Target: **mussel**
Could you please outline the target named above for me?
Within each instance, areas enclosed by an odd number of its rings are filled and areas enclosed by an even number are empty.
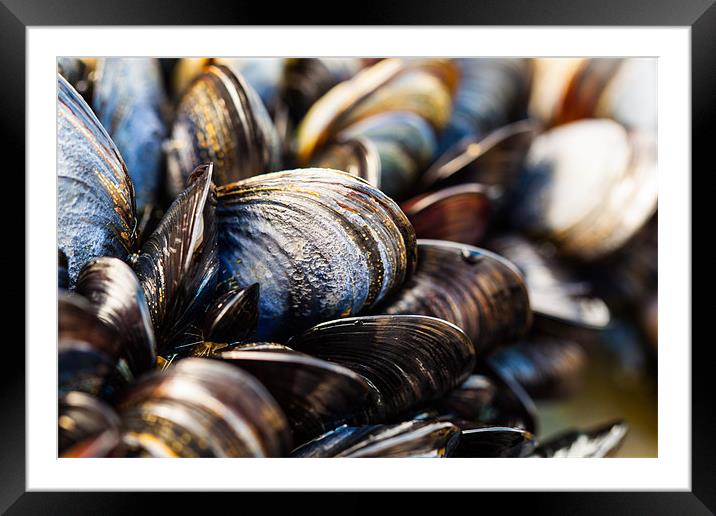
[[[328,361],[334,362],[353,370],[367,379],[378,391],[380,398],[365,414],[366,422],[378,422],[401,414],[420,403],[436,400],[457,386],[470,374],[475,362],[475,348],[466,335],[456,326],[446,321],[431,317],[412,315],[381,315],[341,319],[320,324],[289,340],[290,347]]]
[[[120,353],[127,361],[132,374],[138,375],[152,368],[156,360],[156,344],[149,310],[142,287],[138,279],[129,265],[116,258],[103,257],[90,260],[80,272],[77,281],[75,291],[89,299],[98,318],[115,331],[121,346]]]
[[[123,456],[182,457],[268,457],[285,455],[290,450],[291,438],[285,416],[274,399],[256,379],[240,369],[216,360],[189,358],[177,362],[173,367],[145,377],[136,383],[119,406],[121,419]]]
[[[415,229],[416,236],[421,239],[433,239],[459,242],[472,245],[478,244],[483,238],[487,230],[491,209],[490,192],[488,188],[473,182],[443,189],[436,192],[421,194],[401,204],[401,208],[405,213]]]
[[[155,204],[160,184],[163,155],[162,145],[167,133],[163,110],[167,101],[158,60],[153,58],[103,58],[98,60],[94,81],[92,106],[100,122],[117,146],[125,162],[135,191],[137,212],[146,218],[145,209],[150,210]]]
[[[57,74],[58,96],[57,110],[58,136],[57,168],[58,180],[58,248],[66,256],[68,265],[69,287],[73,287],[80,270],[88,260],[102,256],[110,256],[125,259],[134,251],[136,238],[136,225],[134,191],[126,166],[117,148],[89,106],[63,77]]]
[[[407,219],[392,200],[363,181],[343,172],[323,169],[301,169],[263,175],[217,188],[221,280],[240,286],[261,283],[257,337],[261,340],[280,340],[322,321],[355,314],[373,306],[400,286],[415,267],[415,235]]]
[[[215,184],[222,185],[280,168],[281,152],[279,137],[266,109],[257,94],[241,75],[222,65],[211,65],[193,81],[180,100],[172,130],[172,139],[168,156],[169,190],[175,194],[183,189],[187,180],[196,167],[212,161],[215,168],[213,180]]]
[[[447,320],[460,327],[474,343],[478,352],[482,353],[524,335],[531,323],[530,302],[522,276],[515,266],[506,260],[488,251],[458,243],[433,240],[418,240],[418,266],[415,273],[399,291],[376,308],[375,312],[391,314],[423,314]]]
[[[628,132],[614,121],[603,119],[590,119],[559,126],[538,136],[531,147],[526,160],[526,170],[522,177],[519,198],[514,215],[516,224],[531,235],[551,239],[563,253],[585,260],[594,260],[615,251],[631,238],[655,213],[657,204],[656,143],[654,136],[644,132]]]

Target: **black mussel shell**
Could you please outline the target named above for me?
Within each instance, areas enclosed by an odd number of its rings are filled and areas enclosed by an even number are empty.
[[[284,415],[276,402],[266,390],[254,377],[238,368],[216,360],[188,358],[179,361],[172,367],[145,377],[135,384],[119,407],[123,431],[122,439],[128,456],[188,457],[269,457],[286,455],[291,448],[290,432]]]
[[[219,354],[222,360],[236,365],[254,375],[269,391],[283,409],[293,430],[295,442],[302,442],[350,420],[353,415],[358,414],[379,402],[380,396],[375,388],[361,376],[344,367],[297,352],[273,349],[253,351],[241,346],[238,351],[230,351]]]
[[[512,458],[527,457],[534,451],[536,444],[533,434],[521,428],[501,427],[484,427],[480,428],[468,428],[461,431],[458,445],[453,456],[459,457],[482,458]]]
[[[90,261],[82,268],[76,282],[75,291],[89,300],[98,318],[115,330],[120,340],[120,353],[127,361],[130,369],[134,375],[138,375],[152,368],[156,360],[156,345],[149,311],[142,286],[130,266],[118,259],[110,257],[102,257]]]
[[[413,226],[419,239],[433,239],[458,242],[473,245],[481,242],[487,230],[491,211],[491,202],[488,188],[478,183],[469,183],[446,188],[435,192],[421,194],[401,204],[401,208],[405,213]]]
[[[398,416],[416,405],[438,399],[460,384],[472,371],[475,361],[475,349],[466,335],[456,326],[440,319],[413,315],[382,315],[341,319],[320,324],[289,340],[290,347],[317,357],[345,366],[366,378],[380,393],[381,401],[369,409],[365,416],[366,422],[381,421],[388,417]]]
[[[504,256],[518,267],[523,274],[529,292],[531,305],[535,318],[546,324],[560,325],[588,330],[601,330],[607,327],[610,321],[610,312],[605,302],[593,294],[593,289],[588,282],[582,281],[555,257],[547,245],[540,246],[518,236],[509,235],[490,242],[489,247]]]
[[[230,289],[217,297],[207,309],[204,317],[203,328],[204,339],[217,343],[235,343],[244,341],[255,331],[258,319],[259,284],[256,283],[246,288],[238,288]]]
[[[214,294],[218,270],[215,216],[215,203],[212,180],[212,164],[199,167],[192,176],[188,187],[173,203],[154,232],[144,244],[138,256],[134,257],[134,269],[144,290],[157,340],[158,352],[164,355],[177,346],[185,345],[187,329],[202,315],[204,308]],[[202,339],[192,336],[195,342]]]
[[[571,430],[547,440],[536,449],[532,455],[534,457],[563,458],[602,458],[614,453],[622,443],[628,430],[628,426],[622,422],[613,422],[585,431]]]
[[[169,190],[176,192],[181,191],[195,168],[204,163],[213,162],[215,167],[214,181],[218,186],[280,168],[280,141],[269,115],[259,96],[240,74],[233,73],[229,68],[221,65],[211,65],[194,81],[184,94],[178,106],[172,134],[172,143],[168,158]]]
[[[510,376],[520,384],[534,398],[538,399],[562,397],[572,393],[578,386],[580,378],[587,360],[586,352],[582,346],[573,341],[548,338],[534,338],[528,341],[524,341],[499,349],[491,357],[493,366],[500,371],[503,375]]]
[[[516,267],[503,258],[488,251],[467,245],[437,240],[418,240],[418,266],[415,273],[398,292],[375,309],[376,313],[399,314],[421,314],[440,318],[459,326],[475,344],[478,353],[482,353],[524,335],[531,323],[530,302],[523,279]]]
[[[405,458],[422,457],[450,457],[460,438],[460,430],[450,422],[426,420],[414,420],[392,425],[372,425],[356,427],[341,426],[303,445],[292,452],[291,456],[303,458],[347,457],[362,457]]]
[[[58,194],[58,247],[68,259],[69,284],[72,288],[80,269],[90,259],[102,256],[112,256],[125,260],[134,249],[136,237],[135,203],[133,187],[124,162],[117,148],[88,105],[64,78],[58,74],[57,131],[58,148],[57,152]]]
[[[68,261],[65,253],[58,249],[58,289],[63,290],[67,290],[69,287],[69,282]]]
[[[263,175],[217,188],[221,281],[236,286],[260,283],[258,338],[264,340],[282,340],[317,323],[339,317],[352,315],[371,307],[400,286],[414,269],[416,256],[414,232],[406,217],[392,200],[363,181],[343,172],[325,169],[300,169]]]
[[[117,146],[126,164],[135,191],[137,212],[141,216],[154,205],[160,186],[160,177],[163,160],[162,144],[167,134],[167,129],[162,111],[167,101],[160,69],[159,60],[155,58],[99,58],[97,64],[94,83],[92,106],[99,120]]]
[[[73,446],[86,439],[96,436],[109,429],[117,429],[120,423],[119,418],[112,408],[101,400],[82,392],[69,392],[59,398],[58,419],[58,454],[62,455]]]

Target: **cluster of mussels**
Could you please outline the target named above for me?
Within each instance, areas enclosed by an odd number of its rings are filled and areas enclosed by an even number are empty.
[[[533,400],[569,395],[589,357],[589,337],[611,326],[617,313],[635,317],[655,343],[656,239],[655,107],[648,93],[656,66],[647,60],[416,59],[59,59],[57,76],[59,341],[59,456],[70,457],[602,457],[618,448],[628,429],[622,420],[592,428],[571,428],[536,442],[538,417]]]

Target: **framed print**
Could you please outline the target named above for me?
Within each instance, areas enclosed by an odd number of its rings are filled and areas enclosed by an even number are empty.
[[[547,512],[709,513],[716,505],[708,376],[709,346],[692,345],[691,256],[691,168],[707,162],[716,10],[709,1],[640,3],[486,2],[480,7],[459,4],[368,6],[349,21],[248,6],[159,2],[132,9],[132,2],[96,4],[3,1],[0,34],[7,82],[3,120],[15,168],[24,167],[25,215],[25,348],[8,345],[3,393],[2,507],[15,514],[47,512],[66,504],[83,513],[132,510],[124,491],[530,491],[525,500]]]

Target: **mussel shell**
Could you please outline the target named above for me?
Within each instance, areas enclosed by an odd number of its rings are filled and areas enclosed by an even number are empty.
[[[436,317],[446,320],[460,327],[474,343],[479,354],[523,335],[531,324],[531,312],[527,290],[522,277],[516,267],[506,260],[490,252],[464,244],[434,240],[418,240],[418,266],[415,273],[398,292],[376,308],[376,313],[399,314],[418,314]]]
[[[628,430],[628,426],[623,422],[617,421],[584,431],[572,430],[562,433],[547,440],[534,451],[532,457],[567,458],[600,458],[608,456],[614,453],[622,443]]]
[[[374,305],[401,285],[415,266],[415,239],[413,230],[404,214],[392,200],[366,183],[346,173],[325,169],[301,169],[268,174],[217,188],[221,280],[240,286],[259,282],[261,289],[257,337],[263,340],[280,340],[322,321],[355,314]]]
[[[489,247],[515,264],[523,274],[528,288],[532,309],[537,319],[546,318],[563,325],[587,329],[598,330],[604,329],[610,322],[610,311],[605,302],[592,294],[593,288],[585,281],[578,281],[576,275],[547,250],[547,246],[535,244],[519,236],[512,235],[502,237],[489,243]]]
[[[100,122],[116,144],[126,164],[135,191],[137,212],[141,215],[154,204],[160,184],[160,176],[163,163],[162,145],[168,131],[161,111],[167,101],[158,59],[152,58],[103,58],[98,60],[93,91],[92,106]]]
[[[481,138],[491,131],[514,120],[523,114],[526,107],[532,76],[532,65],[530,59],[518,58],[463,58],[455,60],[459,70],[460,78],[451,116],[440,141],[440,153],[466,138]]]
[[[326,168],[340,170],[362,179],[377,188],[381,188],[381,158],[375,145],[369,140],[365,138],[354,138],[335,142],[324,149],[312,160],[311,165],[320,168]]]
[[[58,419],[58,454],[61,455],[73,446],[87,438],[98,435],[106,430],[119,427],[120,422],[118,416],[109,405],[94,397],[82,392],[69,392],[59,398]]]
[[[209,164],[198,168],[190,179],[190,185],[175,200],[153,233],[144,244],[138,256],[134,257],[133,267],[144,290],[157,340],[158,352],[163,353],[172,347],[184,344],[181,340],[189,325],[195,322],[214,293],[218,270],[215,216],[215,202],[212,175],[213,166]]]
[[[197,166],[209,162],[215,163],[214,181],[218,186],[279,168],[281,151],[278,135],[262,102],[251,86],[239,75],[235,74],[225,66],[211,65],[197,78],[183,96],[178,106],[172,132],[172,148],[168,155],[169,188],[175,193],[182,190],[189,176]]]
[[[253,334],[256,328],[258,317],[259,285],[257,283],[243,289],[231,289],[217,297],[208,308],[204,317],[203,329],[204,338],[212,342],[221,343],[235,343],[243,341]]]
[[[478,183],[490,188],[492,198],[506,199],[511,190],[517,186],[523,163],[537,130],[536,124],[528,120],[522,120],[499,128],[484,135],[463,139],[445,151],[420,178],[420,186],[422,190],[432,190],[441,187],[465,183]]]
[[[623,246],[655,213],[657,206],[656,142],[653,135],[642,133],[628,133],[615,121],[590,119],[571,123],[551,129],[536,138],[527,157],[519,189],[519,198],[512,217],[516,225],[533,236],[551,239],[563,253],[585,260],[595,260],[611,253]]]
[[[455,457],[486,458],[516,458],[529,456],[534,450],[537,444],[533,434],[520,428],[502,427],[485,427],[464,429],[460,433],[459,445],[455,451]]]
[[[77,280],[75,291],[84,296],[90,301],[98,318],[114,329],[121,342],[121,354],[127,361],[132,373],[138,375],[152,368],[156,360],[156,345],[149,310],[141,284],[129,265],[116,258],[104,257],[90,260],[81,270]]]
[[[524,341],[499,349],[491,357],[493,366],[504,374],[510,376],[523,386],[532,397],[538,399],[562,397],[574,391],[578,386],[587,358],[584,348],[574,341],[545,338],[534,338],[528,341]]]
[[[254,351],[239,347],[239,351],[228,351],[220,354],[221,360],[234,364],[254,375],[268,390],[283,409],[293,430],[295,442],[303,442],[339,425],[350,420],[356,414],[379,402],[380,396],[376,389],[362,377],[345,367],[296,352],[271,349]]]
[[[263,58],[215,58],[211,59],[211,63],[217,65],[223,65],[230,69],[235,75],[240,76],[246,81],[257,94],[266,108],[270,112],[278,100],[280,93],[281,82],[286,59],[282,58]]]
[[[452,455],[460,436],[460,430],[449,422],[425,420],[418,421],[414,420],[394,425],[373,425],[357,427],[341,426],[307,443],[293,451],[291,456],[305,458],[346,457],[372,457],[395,458],[430,457],[448,457]]]
[[[88,105],[64,78],[58,74],[57,132],[58,136],[57,163],[58,185],[58,213],[57,228],[58,248],[67,256],[70,284],[72,288],[81,267],[89,260],[101,256],[111,256],[124,259],[134,250],[136,234],[135,204],[133,187],[124,162],[117,148]]]
[[[123,441],[132,448],[141,450],[141,454],[156,456],[205,457],[264,457],[285,455],[290,449],[290,434],[285,417],[276,402],[259,382],[249,374],[236,367],[214,360],[188,358],[161,372],[155,372],[136,383],[119,408],[124,430]]]
[[[367,421],[379,421],[398,415],[419,404],[438,399],[457,386],[470,374],[475,362],[475,349],[466,335],[456,326],[440,319],[414,315],[381,315],[341,319],[320,324],[289,340],[290,347],[328,361],[340,364],[360,374],[373,384],[380,394],[381,402],[370,408],[365,417]]]
[[[418,239],[434,239],[458,242],[474,245],[478,244],[483,238],[487,230],[491,209],[491,205],[488,190],[485,186],[475,183],[469,183],[446,188],[432,193],[421,194],[401,204],[401,208],[407,216],[414,228]]]
[[[363,70],[350,80],[339,84],[318,100],[310,109],[297,129],[296,137],[298,162],[306,165],[314,152],[342,130],[361,120],[377,114],[393,111],[401,111],[414,113],[428,122],[436,129],[441,129],[447,122],[451,107],[451,89],[456,77],[455,65],[448,60],[413,60],[385,59]]]

